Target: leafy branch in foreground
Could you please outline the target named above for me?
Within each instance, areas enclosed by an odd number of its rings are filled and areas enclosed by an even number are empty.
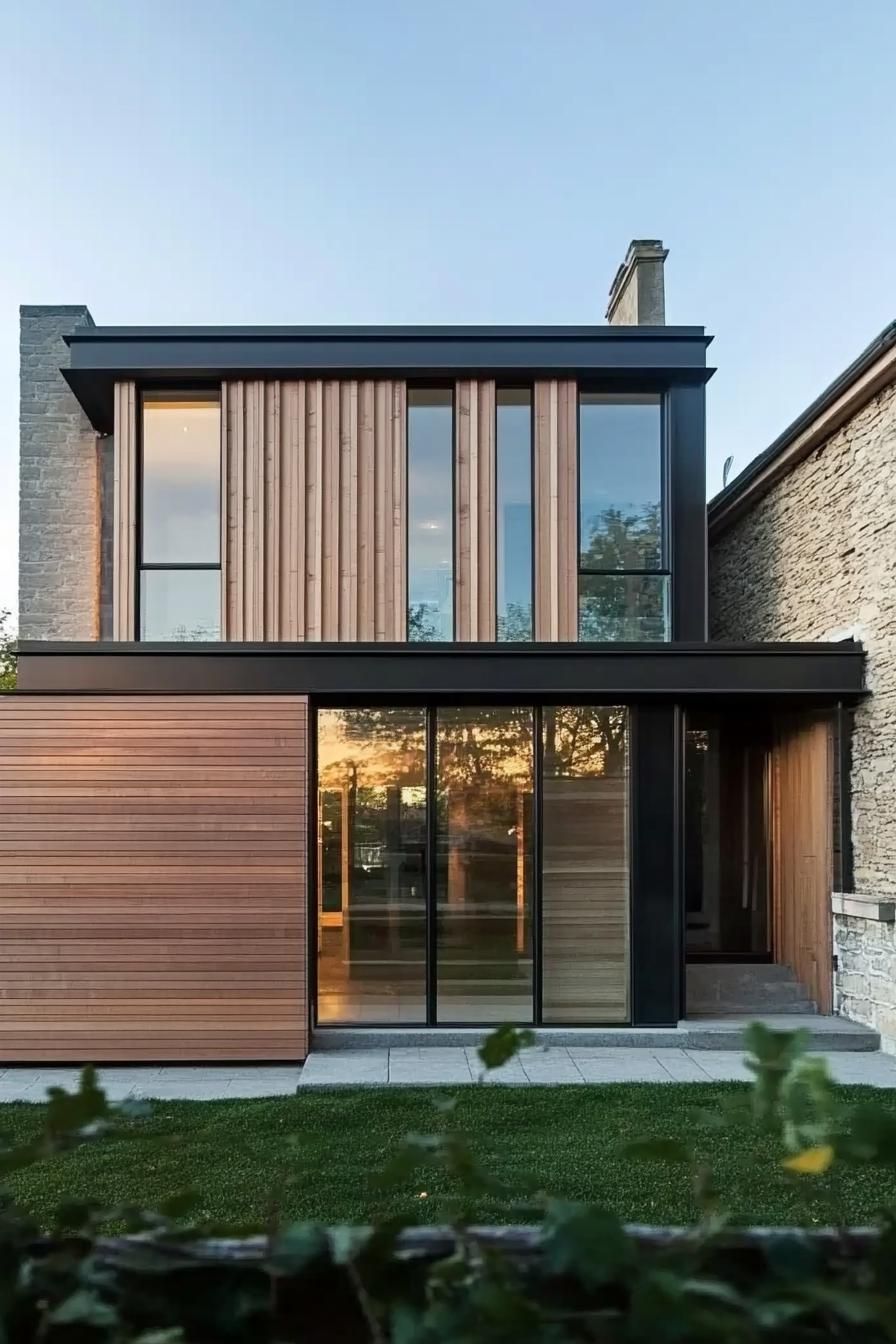
[[[456,1100],[435,1095],[433,1132],[409,1135],[373,1180],[378,1189],[410,1187],[418,1199],[439,1198],[444,1227],[419,1227],[412,1216],[385,1219],[371,1227],[326,1227],[302,1222],[283,1228],[274,1209],[267,1234],[241,1242],[202,1239],[191,1191],[177,1193],[156,1210],[68,1201],[59,1205],[50,1236],[41,1235],[27,1212],[8,1200],[0,1208],[0,1342],[8,1344],[177,1344],[264,1341],[355,1344],[567,1344],[589,1341],[805,1344],[831,1340],[896,1341],[896,1211],[883,1209],[876,1228],[846,1230],[832,1201],[830,1227],[816,1232],[744,1230],[730,1226],[716,1188],[712,1164],[690,1144],[656,1134],[623,1145],[628,1162],[670,1165],[690,1173],[696,1217],[690,1229],[626,1228],[611,1210],[552,1197],[531,1181],[531,1197],[521,1211],[460,1130]],[[873,1163],[896,1166],[896,1119],[875,1103],[846,1104],[822,1061],[806,1054],[806,1037],[753,1024],[747,1032],[747,1064],[756,1082],[732,1104],[703,1113],[701,1123],[723,1151],[726,1132],[745,1126],[793,1189],[827,1189],[833,1165]],[[77,1093],[52,1089],[39,1135],[22,1145],[0,1144],[0,1179],[41,1161],[64,1163],[71,1148],[140,1136],[145,1105],[110,1105],[93,1069],[85,1069]],[[534,1043],[532,1033],[505,1026],[490,1034],[479,1051],[483,1082]],[[484,1228],[471,1225],[472,1210],[484,1200],[503,1217],[524,1213],[530,1225]],[[296,1132],[294,1180],[301,1180],[301,1134]],[[109,1239],[101,1233],[113,1221],[131,1235]],[[600,1091],[594,1091],[593,1125],[601,1125]]]
[[[8,609],[0,608],[0,691],[10,691],[15,689],[16,683],[16,666],[15,643],[10,627],[11,614]]]

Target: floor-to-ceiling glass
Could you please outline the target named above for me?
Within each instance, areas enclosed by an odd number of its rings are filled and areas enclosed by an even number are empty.
[[[436,957],[437,1017],[440,1022],[531,1022],[533,1014],[532,942],[532,873],[533,709],[526,707],[439,708],[436,712],[437,847],[436,852],[437,939]]]
[[[432,706],[318,710],[317,1019],[320,1023],[592,1023],[627,1021],[629,1013],[628,713],[624,708],[600,706]]]
[[[542,859],[543,1021],[547,1023],[625,1022],[629,1014],[629,917],[628,714],[623,707],[568,706],[543,708],[543,798]]]
[[[422,1023],[426,1021],[426,718],[424,709],[423,708],[321,709],[318,713],[318,969],[317,1020],[322,1023]]]

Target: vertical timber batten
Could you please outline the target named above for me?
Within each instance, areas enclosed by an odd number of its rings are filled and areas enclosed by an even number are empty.
[[[535,381],[534,390],[535,521],[535,639],[541,641],[574,641],[578,638],[577,413],[577,383],[573,380]]]
[[[494,641],[496,637],[496,526],[495,505],[496,483],[496,394],[494,381],[461,380],[456,384],[455,451],[456,505],[455,520],[456,586],[456,636],[459,641]]]
[[[137,494],[138,456],[137,451],[137,393],[134,381],[116,382],[114,400],[113,533],[114,539],[113,564],[113,639],[123,641],[135,639],[136,584]]]
[[[405,637],[405,383],[389,380],[233,381],[223,385],[224,543],[224,637],[234,640],[403,641]]]

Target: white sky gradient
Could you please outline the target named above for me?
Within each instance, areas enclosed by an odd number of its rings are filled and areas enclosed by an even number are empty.
[[[631,237],[662,237],[666,244],[668,321],[703,324],[717,337],[710,350],[708,489],[714,494],[728,453],[740,470],[896,315],[893,59],[896,7],[891,0],[753,0],[747,5],[698,0],[300,0],[0,0],[0,258],[0,606],[16,607],[18,304],[86,302],[98,324],[207,323],[582,323],[603,321],[609,283]]]

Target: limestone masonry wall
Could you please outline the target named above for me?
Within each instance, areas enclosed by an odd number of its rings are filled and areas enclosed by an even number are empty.
[[[896,384],[890,384],[806,459],[796,466],[710,546],[710,630],[713,639],[788,641],[858,638],[867,650],[867,682],[872,694],[854,711],[852,809],[855,889],[874,899],[896,895]],[[849,1015],[879,1027],[889,1048],[896,1051],[896,950],[892,927],[859,917],[836,915],[834,940],[841,962],[836,985],[841,1006]],[[860,991],[858,977],[868,982]]]
[[[49,639],[97,639],[99,632],[99,602],[100,492],[97,437],[59,371],[69,360],[64,338],[71,330],[93,322],[84,306],[22,306],[20,336],[20,452],[19,633],[22,638]]]

